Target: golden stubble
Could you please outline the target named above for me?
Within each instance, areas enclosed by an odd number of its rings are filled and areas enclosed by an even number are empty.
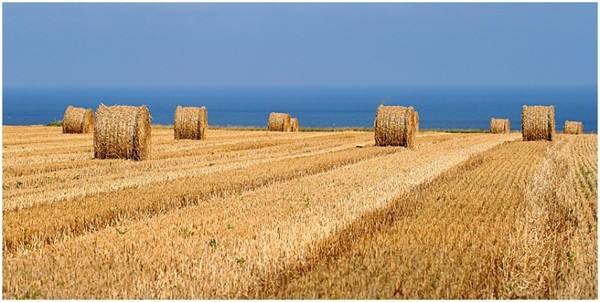
[[[426,185],[399,198],[390,208],[359,220],[341,235],[324,240],[314,250],[310,261],[293,269],[286,275],[276,277],[274,282],[260,293],[260,297],[295,298],[348,298],[505,299],[524,298],[533,299],[597,299],[597,191],[597,137],[591,134],[580,139],[560,135],[556,142],[513,142],[499,146],[488,152],[474,157],[464,165],[450,171]]]
[[[332,151],[318,156],[311,162],[319,163],[318,158],[324,160],[323,165],[336,160],[333,154],[384,152],[376,157],[340,163],[317,173],[306,173],[292,162],[265,168],[267,173],[284,168],[297,171],[293,179],[270,181],[259,187],[243,187],[193,203],[176,206],[170,204],[146,217],[133,215],[127,211],[110,227],[89,230],[83,235],[75,235],[45,246],[31,247],[4,256],[4,297],[20,297],[37,292],[41,297],[88,298],[192,298],[249,297],[271,275],[281,273],[308,258],[308,248],[316,242],[335,235],[364,214],[384,207],[398,195],[409,190],[466,160],[469,156],[485,151],[504,141],[518,139],[517,135],[500,137],[484,134],[444,135],[424,135],[417,149],[363,147]],[[357,134],[355,145],[362,145],[361,134]],[[128,195],[117,196],[124,204]]]

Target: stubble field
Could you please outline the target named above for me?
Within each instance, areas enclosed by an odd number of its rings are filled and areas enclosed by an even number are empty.
[[[278,133],[263,131],[209,130],[206,141],[174,140],[172,127],[152,128],[152,159],[145,162],[93,159],[92,134],[61,134],[61,128],[37,126],[19,127],[3,126],[3,298],[155,299],[160,298],[431,298],[597,298],[597,135],[559,135],[556,141],[523,142],[520,133],[503,134],[422,132],[417,136],[415,149],[374,146],[373,132],[312,132]]]

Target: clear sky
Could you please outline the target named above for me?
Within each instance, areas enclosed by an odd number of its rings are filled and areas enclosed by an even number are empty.
[[[521,4],[517,3],[487,4],[281,4],[47,4],[3,3],[3,85],[57,86],[236,85],[426,85],[478,86],[531,85],[597,85],[597,4]]]

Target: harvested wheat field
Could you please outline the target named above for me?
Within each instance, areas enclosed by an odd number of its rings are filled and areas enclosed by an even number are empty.
[[[173,140],[173,127],[152,126],[151,157],[143,161],[116,159],[94,159],[93,134],[63,135],[60,127],[3,127],[3,298],[86,299],[337,298],[597,298],[597,135],[557,135],[553,141],[523,141],[520,133],[509,134],[418,132],[413,148],[375,146],[373,131],[315,132],[284,132],[211,129],[205,140]]]

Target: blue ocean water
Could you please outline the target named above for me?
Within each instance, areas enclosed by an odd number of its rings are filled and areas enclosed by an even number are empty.
[[[488,129],[491,117],[510,118],[512,130],[520,129],[522,105],[555,105],[557,131],[561,131],[565,120],[579,120],[584,122],[584,132],[597,132],[597,87],[488,87],[468,88],[446,87],[251,87],[96,87],[78,88],[60,87],[3,87],[3,125],[45,124],[62,119],[65,108],[69,105],[96,109],[100,103],[107,105],[148,105],[154,124],[172,124],[176,105],[208,107],[209,125],[259,126],[266,127],[269,112],[286,112],[299,119],[301,127],[372,127],[378,104],[412,106],[419,112],[421,129]]]

